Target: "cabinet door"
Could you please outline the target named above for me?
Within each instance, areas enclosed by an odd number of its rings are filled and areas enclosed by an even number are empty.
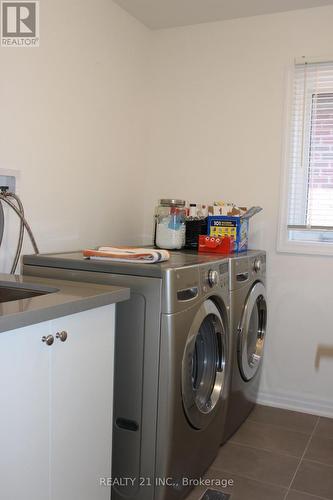
[[[53,335],[64,330],[68,335],[66,341],[56,340],[52,355],[51,388],[52,397],[51,420],[51,500],[110,500],[110,488],[103,485],[103,478],[111,477],[112,419],[114,350],[114,304],[58,319],[51,322]]]
[[[8,500],[49,500],[49,362],[52,346],[48,346],[41,340],[44,335],[48,335],[50,326],[48,322],[0,333],[0,498]]]

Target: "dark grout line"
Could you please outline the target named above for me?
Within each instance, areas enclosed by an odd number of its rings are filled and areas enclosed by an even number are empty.
[[[319,421],[320,417],[318,417],[316,423],[312,432],[309,438],[302,455],[299,461],[298,465],[289,485],[289,487],[287,490],[287,492],[283,500],[286,500],[292,485],[300,468],[301,464],[308,449],[311,441],[319,424]]]

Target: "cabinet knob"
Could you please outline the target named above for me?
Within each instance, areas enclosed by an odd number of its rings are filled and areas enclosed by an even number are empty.
[[[66,331],[60,331],[62,332],[58,332],[56,333],[56,337],[58,340],[59,338],[61,342],[65,342],[67,339],[68,335]]]
[[[49,335],[47,336],[43,336],[42,338],[42,342],[46,343],[46,345],[51,346],[53,344],[54,340],[54,339],[53,335]]]

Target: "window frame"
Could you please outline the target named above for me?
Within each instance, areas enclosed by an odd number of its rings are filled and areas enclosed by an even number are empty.
[[[309,254],[312,255],[333,255],[333,241],[317,241],[295,240],[289,239],[288,219],[290,167],[289,163],[291,144],[291,136],[293,127],[292,118],[294,94],[295,60],[287,67],[285,78],[285,87],[287,90],[285,94],[284,115],[283,124],[284,135],[282,139],[282,146],[280,194],[280,203],[277,242],[277,251],[283,253]],[[308,62],[316,62],[333,61],[333,56],[329,57],[308,60]],[[303,153],[309,160],[309,150]],[[319,232],[314,229],[312,233]],[[308,170],[306,176],[309,176]]]

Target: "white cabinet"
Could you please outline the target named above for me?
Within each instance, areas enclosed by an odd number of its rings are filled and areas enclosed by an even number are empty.
[[[0,499],[17,500],[26,498],[28,500],[44,500],[48,498],[49,466],[49,358],[50,352],[41,341],[42,336],[48,332],[49,324],[44,323],[0,334]]]
[[[67,331],[69,336],[65,342],[56,341],[51,361],[51,413],[52,417],[51,430],[51,496],[52,500],[110,500],[110,490],[100,484],[100,477],[111,477],[112,433],[113,373],[113,320],[111,321],[109,308],[105,307],[79,314],[80,321],[77,321],[76,315],[62,318],[52,321],[52,330],[56,332]]]
[[[100,478],[111,476],[114,328],[114,305],[110,305],[4,333],[0,333],[0,499],[12,500],[110,500],[110,489],[100,485]],[[42,336],[52,335],[55,339],[51,346],[42,341]],[[56,337],[56,333],[66,331],[68,335],[64,343]]]

